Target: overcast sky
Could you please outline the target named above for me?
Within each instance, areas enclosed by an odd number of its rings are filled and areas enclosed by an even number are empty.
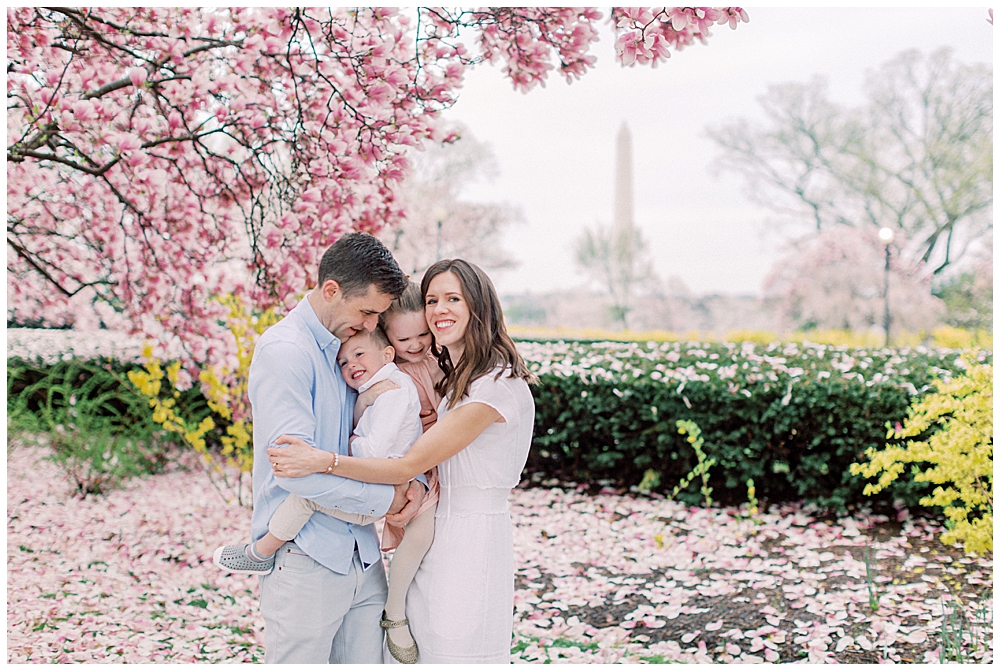
[[[516,270],[491,273],[500,293],[540,292],[577,287],[587,282],[572,264],[571,243],[587,225],[609,224],[612,219],[615,137],[624,120],[633,134],[635,177],[635,218],[650,244],[660,278],[679,277],[693,292],[759,293],[762,282],[780,252],[781,239],[765,225],[767,213],[747,200],[740,176],[729,173],[715,175],[709,166],[719,151],[705,135],[705,129],[739,117],[761,118],[757,99],[771,83],[804,82],[817,74],[828,76],[831,99],[846,106],[861,103],[864,74],[907,49],[933,50],[950,45],[959,61],[992,63],[994,34],[986,9],[894,8],[890,9],[810,8],[762,9],[749,9],[750,21],[734,30],[717,25],[707,45],[697,44],[677,53],[656,69],[644,65],[625,69],[615,63],[610,28],[603,24],[596,68],[570,85],[557,75],[527,94],[515,93],[498,68],[484,64],[469,72],[458,102],[446,115],[466,125],[477,139],[490,145],[498,160],[501,174],[494,181],[475,185],[465,193],[470,200],[507,202],[521,207],[527,222],[510,229],[504,246],[522,262]]]

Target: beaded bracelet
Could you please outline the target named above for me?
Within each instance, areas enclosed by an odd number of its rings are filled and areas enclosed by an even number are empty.
[[[332,474],[339,464],[339,453],[335,453],[333,456],[333,459],[330,465],[326,468],[325,474]]]

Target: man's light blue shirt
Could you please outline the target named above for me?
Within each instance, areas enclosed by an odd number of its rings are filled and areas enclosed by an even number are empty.
[[[314,474],[300,478],[275,478],[265,450],[282,434],[299,437],[319,449],[347,456],[356,392],[346,385],[335,361],[341,342],[322,325],[308,299],[304,298],[286,317],[266,331],[257,342],[249,372],[248,393],[252,408],[254,450],[252,540],[256,541],[265,534],[272,514],[291,492],[325,507],[377,517],[387,512],[393,500],[394,488],[389,485],[368,484],[326,474]],[[348,574],[356,544],[361,560],[368,566],[381,559],[375,525],[356,526],[317,512],[313,514],[294,541],[299,547],[320,564],[340,574]]]

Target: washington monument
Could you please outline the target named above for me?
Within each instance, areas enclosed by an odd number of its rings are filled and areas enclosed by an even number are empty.
[[[613,228],[616,233],[630,230],[635,224],[633,206],[633,167],[631,135],[626,122],[623,121],[617,136],[616,168]]]
[[[610,232],[598,226],[593,229],[586,228],[582,236],[575,244],[575,255],[579,267],[599,282],[608,293],[611,300],[609,311],[612,319],[620,324],[622,329],[629,329],[628,317],[638,292],[653,279],[652,262],[634,218],[632,148],[631,136],[627,124],[623,122],[617,136],[615,188],[613,221]]]

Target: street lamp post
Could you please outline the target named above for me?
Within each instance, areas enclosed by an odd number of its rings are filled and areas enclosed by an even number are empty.
[[[878,236],[885,246],[884,290],[884,319],[885,341],[885,347],[889,347],[890,339],[890,322],[889,297],[890,250],[890,246],[894,239],[894,233],[889,227],[884,227],[879,230]]]

